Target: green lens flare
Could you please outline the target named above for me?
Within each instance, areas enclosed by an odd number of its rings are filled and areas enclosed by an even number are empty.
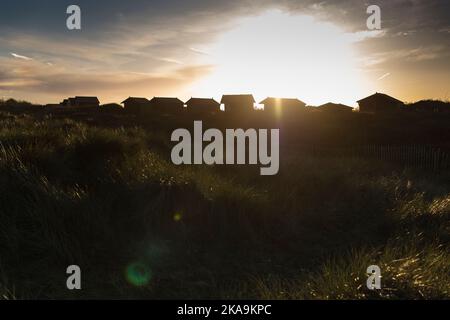
[[[136,286],[143,286],[148,284],[152,277],[152,273],[149,267],[145,264],[141,262],[136,262],[129,265],[128,266],[126,270],[126,277],[129,283]]]

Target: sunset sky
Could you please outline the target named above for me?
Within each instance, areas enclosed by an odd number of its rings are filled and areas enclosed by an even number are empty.
[[[0,0],[0,98],[12,97],[39,103],[57,103],[67,96],[82,95],[97,95],[102,102],[120,102],[129,96],[175,96],[186,99],[192,96],[220,98],[223,93],[253,93],[258,101],[268,96],[296,97],[312,105],[333,101],[354,106],[357,100],[375,92],[384,92],[405,101],[432,98],[450,100],[450,0],[389,0],[372,2],[361,0],[304,0],[226,0],[204,1],[177,0],[173,1],[115,0],[102,1],[28,0]],[[80,5],[82,15],[82,31],[69,31],[66,27],[66,8],[72,4]],[[382,28],[379,32],[366,29],[367,7],[375,3],[381,7]]]

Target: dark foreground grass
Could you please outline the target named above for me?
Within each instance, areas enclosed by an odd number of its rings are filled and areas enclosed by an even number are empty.
[[[314,157],[293,151],[282,155],[280,175],[273,177],[261,177],[257,168],[234,167],[220,168],[198,166],[176,167],[169,162],[169,137],[141,128],[99,128],[68,120],[39,120],[25,116],[2,116],[0,127],[0,298],[134,298],[157,299],[170,298],[345,299],[412,299],[450,298],[450,176],[448,172],[433,174],[376,162],[347,158],[331,159]],[[66,290],[66,267],[73,264],[82,267],[82,291]],[[374,292],[366,290],[366,268],[375,264],[382,269],[382,290]]]

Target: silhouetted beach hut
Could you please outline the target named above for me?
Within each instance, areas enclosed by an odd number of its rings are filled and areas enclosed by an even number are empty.
[[[167,97],[155,97],[150,100],[150,106],[152,110],[154,110],[164,112],[172,112],[183,111],[184,107],[184,102],[177,98]]]
[[[382,113],[386,112],[399,111],[404,106],[403,102],[395,98],[385,94],[381,93],[376,93],[358,101],[359,107],[359,112],[378,113]]]
[[[150,102],[151,101],[146,98],[134,97],[130,97],[120,103],[124,105],[125,110],[135,113],[139,113],[150,107]]]
[[[221,100],[221,104],[223,104],[225,108],[225,112],[232,113],[236,113],[254,111],[255,100],[252,94],[241,94],[239,95],[223,95]]]
[[[186,103],[187,109],[188,111],[193,112],[200,113],[204,113],[219,112],[220,110],[220,103],[211,98],[212,99],[206,98],[190,98]]]
[[[299,111],[304,111],[306,106],[304,102],[298,99],[284,98],[279,98],[269,97],[260,102],[260,104],[264,105],[264,111],[278,114],[294,112]]]
[[[353,111],[353,108],[349,106],[343,104],[339,104],[333,103],[330,102],[319,106],[316,108],[318,111],[330,113],[348,113]]]
[[[63,106],[80,108],[81,107],[99,107],[100,103],[98,98],[96,97],[81,96],[78,96],[70,98],[64,100],[61,104]]]

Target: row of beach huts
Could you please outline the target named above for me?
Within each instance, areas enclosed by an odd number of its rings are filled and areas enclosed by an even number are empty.
[[[245,112],[252,112],[256,110],[262,110],[278,114],[311,109],[310,110],[338,113],[346,113],[356,111],[352,107],[341,104],[333,103],[327,103],[323,105],[315,107],[310,106],[298,99],[268,97],[259,103],[264,109],[256,109],[256,102],[252,94],[238,94],[236,95],[223,95],[220,103],[212,98],[190,98],[188,101],[184,102],[177,98],[169,97],[155,97],[151,99],[139,97],[130,97],[120,103],[125,110],[135,113],[141,113],[148,110],[166,112],[187,111],[203,113],[211,113],[223,111],[227,113],[239,114]],[[380,113],[404,110],[405,106],[404,102],[385,94],[377,93],[357,101],[359,106],[358,111],[370,113]],[[96,97],[77,96],[66,99],[57,105],[46,105],[50,107],[76,108],[91,107],[100,107],[100,100]],[[437,104],[429,103],[429,105],[423,104],[412,107],[406,109],[417,111],[431,111],[435,112],[450,111],[447,104],[444,109],[441,104]]]

